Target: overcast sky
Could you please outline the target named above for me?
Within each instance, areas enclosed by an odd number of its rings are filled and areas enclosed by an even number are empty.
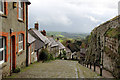
[[[46,29],[44,30],[48,31],[58,31],[67,32],[88,33],[97,26],[102,23],[118,15],[118,1],[120,0],[30,0],[31,4],[29,7],[29,28],[30,28],[34,27],[34,23],[37,22],[39,22],[40,26],[40,30]]]

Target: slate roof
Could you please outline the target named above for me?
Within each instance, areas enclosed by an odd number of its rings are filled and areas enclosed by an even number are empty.
[[[33,43],[36,39],[28,32],[28,42],[29,44]]]
[[[49,37],[48,38],[50,42],[49,46],[54,47],[60,46],[58,44],[54,39],[55,38]]]
[[[66,47],[66,52],[69,53],[72,51],[70,49]]]
[[[57,41],[58,45],[59,45],[59,49],[65,49],[64,45],[59,41]]]
[[[36,29],[32,28],[28,31],[33,35],[31,36],[33,36],[38,39],[39,39],[45,43],[46,44],[50,43],[49,39],[45,36],[44,35],[43,36],[41,32]]]
[[[35,50],[37,50],[43,48],[45,46],[44,42],[40,41],[41,40],[36,40],[35,43]]]

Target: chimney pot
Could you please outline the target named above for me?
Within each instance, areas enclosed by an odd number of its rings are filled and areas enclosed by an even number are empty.
[[[35,29],[39,30],[39,26],[38,22],[36,23],[35,24]]]

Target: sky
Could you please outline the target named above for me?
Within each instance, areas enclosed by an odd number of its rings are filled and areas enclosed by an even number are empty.
[[[39,26],[40,30],[53,31],[65,32],[80,33],[89,33],[96,27],[110,19],[118,15],[118,3],[120,0],[28,0],[32,3],[31,4],[29,7],[29,28],[33,28],[34,27],[34,23],[37,22],[39,23]]]

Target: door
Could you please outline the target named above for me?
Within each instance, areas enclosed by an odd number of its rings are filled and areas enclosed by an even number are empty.
[[[15,46],[16,48],[15,43],[15,36],[12,36],[11,39],[11,52],[12,56],[11,54],[12,58],[12,71],[14,71],[16,67],[16,57]]]

